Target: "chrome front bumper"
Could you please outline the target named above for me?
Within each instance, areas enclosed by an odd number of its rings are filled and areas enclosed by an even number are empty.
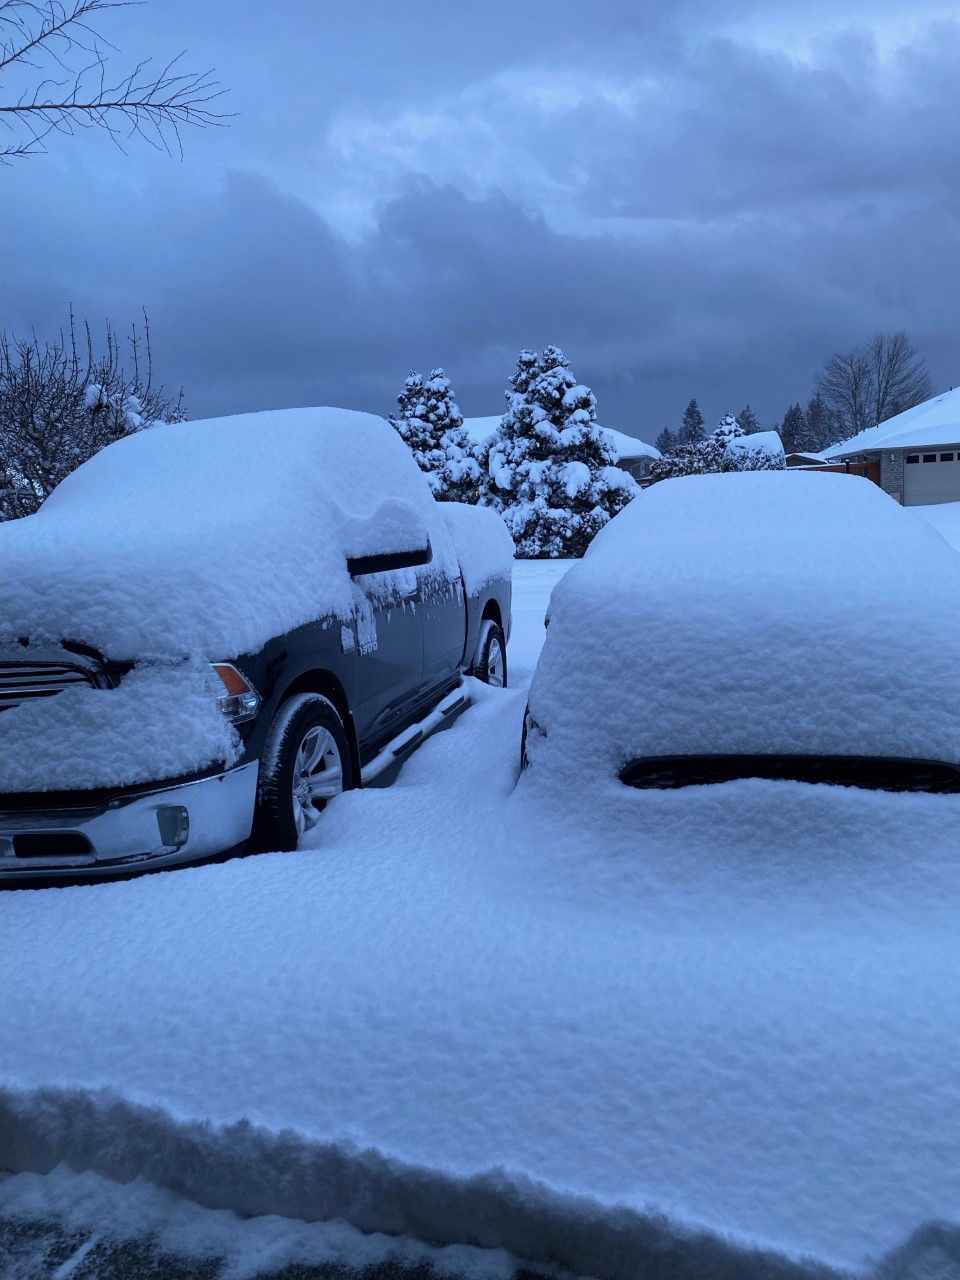
[[[253,824],[259,762],[253,761],[238,768],[191,782],[157,786],[99,804],[43,809],[43,794],[37,794],[37,808],[4,810],[0,798],[0,881],[39,874],[45,877],[58,872],[71,876],[132,869],[147,865],[163,866],[198,859],[232,848],[248,838]]]

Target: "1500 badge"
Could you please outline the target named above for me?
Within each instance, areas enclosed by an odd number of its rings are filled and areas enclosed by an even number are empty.
[[[358,618],[355,634],[353,627],[345,625],[341,626],[341,652],[345,654],[358,651],[361,656],[377,651],[378,647],[378,641],[375,620],[371,617],[366,617],[361,614]]]

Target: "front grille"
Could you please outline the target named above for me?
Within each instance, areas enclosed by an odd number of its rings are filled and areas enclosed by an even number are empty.
[[[934,761],[881,757],[772,755],[691,755],[641,758],[628,764],[619,775],[622,782],[641,789],[673,789],[686,786],[712,784],[748,778],[795,781],[899,792],[960,793],[960,766]]]
[[[0,664],[0,710],[15,706],[29,699],[52,696],[77,685],[96,687],[98,682],[94,673],[80,666],[60,663],[19,663],[5,662]]]

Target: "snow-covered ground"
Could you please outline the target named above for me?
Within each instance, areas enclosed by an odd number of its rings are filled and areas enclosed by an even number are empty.
[[[909,509],[923,518],[936,528],[951,545],[960,550],[960,503],[946,503],[913,507]]]
[[[681,792],[644,792],[634,839],[607,841],[602,807],[591,793],[559,815],[516,774],[521,721],[550,591],[565,564],[517,564],[509,691],[474,686],[476,705],[407,762],[394,786],[338,797],[304,849],[101,885],[8,893],[3,898],[3,1165],[46,1172],[60,1161],[124,1182],[138,1176],[214,1209],[342,1221],[355,1229],[447,1244],[490,1246],[587,1275],[633,1280],[648,1262],[672,1277],[826,1275],[820,1266],[860,1275],[927,1221],[957,1219],[960,1202],[960,943],[960,797],[889,795],[754,780]],[[26,1173],[2,1184],[8,1204],[41,1203],[62,1216],[111,1197],[110,1184],[62,1171],[43,1185]],[[115,1217],[147,1227],[183,1203],[143,1187],[110,1199]],[[183,1246],[215,1229],[207,1217]],[[252,1267],[253,1246],[229,1274]]]

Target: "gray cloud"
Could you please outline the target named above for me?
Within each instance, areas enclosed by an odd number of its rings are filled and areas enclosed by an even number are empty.
[[[182,383],[196,415],[321,401],[387,412],[408,368],[445,365],[469,413],[496,412],[519,346],[560,342],[611,425],[651,437],[696,394],[711,419],[749,400],[767,422],[810,391],[810,379],[824,356],[879,329],[908,327],[941,386],[956,382],[960,327],[955,301],[960,283],[960,168],[952,120],[960,115],[957,23],[920,29],[890,51],[866,32],[826,30],[814,52],[799,57],[748,37],[765,11],[747,3],[725,16],[742,24],[735,35],[706,29],[711,10],[688,2],[670,27],[629,5],[486,5],[482,23],[468,6],[438,6],[327,5],[321,41],[315,7],[289,4],[245,31],[235,17],[219,69],[236,78],[243,115],[230,130],[187,138],[183,166],[139,152],[124,160],[96,139],[79,139],[11,173],[4,192],[5,324],[14,329],[55,330],[70,303],[96,323],[107,315],[120,327],[147,306],[160,371],[169,385]],[[220,48],[230,6],[201,6],[189,38],[194,63]],[[171,14],[187,15],[184,4],[147,5],[142,37],[160,39]],[[836,22],[836,10],[809,4],[811,20]],[[895,22],[893,5],[876,13]]]

